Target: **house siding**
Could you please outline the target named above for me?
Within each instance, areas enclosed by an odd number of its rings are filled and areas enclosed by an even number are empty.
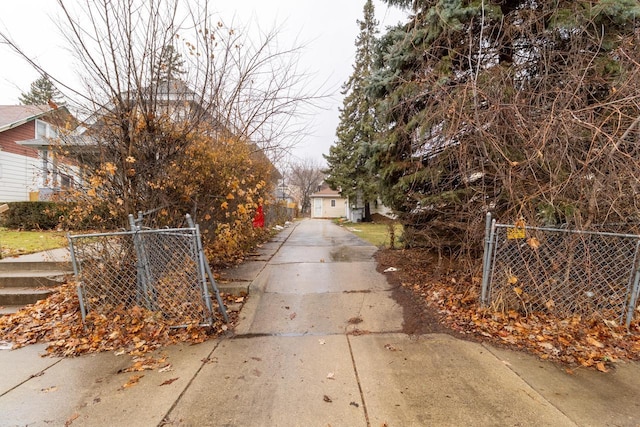
[[[0,151],[0,202],[29,201],[29,191],[34,191],[37,187],[35,180],[38,172],[37,165],[37,159],[8,152]]]
[[[19,155],[37,159],[38,157],[38,151],[32,148],[21,146],[14,141],[21,141],[33,139],[35,136],[35,120],[32,120],[15,128],[0,132],[0,151]]]
[[[337,218],[344,217],[346,213],[345,207],[346,199],[338,197],[334,198],[318,197],[312,197],[311,206],[311,214],[312,218]],[[315,209],[316,203],[320,203],[321,203],[321,208],[319,211]],[[333,199],[336,202],[334,207],[330,206]],[[316,200],[320,201],[321,202],[316,202]]]

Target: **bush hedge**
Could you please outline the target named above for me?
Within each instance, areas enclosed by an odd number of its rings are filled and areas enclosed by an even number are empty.
[[[9,229],[26,230],[47,230],[60,228],[78,230],[105,229],[112,229],[117,228],[119,224],[113,219],[109,217],[109,210],[101,206],[95,207],[93,212],[85,214],[78,213],[77,204],[68,202],[37,201],[39,202],[8,202],[9,210],[0,215],[0,225]]]
[[[6,228],[15,229],[28,230],[39,229],[44,230],[55,229],[60,222],[60,217],[63,217],[68,212],[69,208],[66,204],[53,202],[8,202],[9,210],[0,216],[0,224]]]

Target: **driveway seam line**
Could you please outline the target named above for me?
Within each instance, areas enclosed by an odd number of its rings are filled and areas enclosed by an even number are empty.
[[[29,377],[13,387],[12,387],[1,394],[0,393],[0,397],[2,397],[26,383],[31,380],[42,375],[48,370],[56,365],[61,362],[64,358],[60,358],[60,359],[48,366],[34,374],[30,375]]]
[[[194,374],[190,379],[182,391],[175,400],[171,406],[159,422],[158,427],[161,427],[167,425],[171,412],[175,409],[178,404],[190,387],[196,378],[213,354],[221,344],[222,340],[218,340],[215,346],[209,353],[206,358],[202,359],[201,364]]]
[[[515,375],[523,382],[535,392],[538,397],[548,403],[551,407],[555,408],[558,412],[562,413],[569,421],[575,425],[578,425],[568,414],[548,399],[522,376],[517,372],[508,364],[504,363],[505,367]],[[504,361],[495,353],[494,353],[491,347],[484,343],[481,343],[481,346],[487,350],[495,359],[499,361]]]
[[[346,335],[350,355],[355,376],[359,391],[364,413],[366,424],[367,427],[371,427],[370,421],[366,404],[362,387],[357,368],[351,344],[349,335]]]

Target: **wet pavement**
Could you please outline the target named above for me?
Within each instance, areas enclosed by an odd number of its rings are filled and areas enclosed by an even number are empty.
[[[412,336],[402,333],[403,309],[394,300],[385,276],[376,272],[373,254],[377,250],[328,220],[302,220],[285,229],[251,261],[222,275],[230,281],[246,283],[251,293],[240,314],[241,319],[232,336],[192,346],[174,346],[163,350],[172,364],[172,372],[147,371],[135,387],[121,388],[128,376],[117,372],[131,363],[130,357],[105,354],[70,359],[38,358],[43,347],[34,346],[14,351],[0,351],[0,425],[6,425],[253,426],[571,426],[640,426],[640,365],[632,363],[621,364],[611,373],[580,370],[571,376],[560,367],[531,356],[439,334]]]

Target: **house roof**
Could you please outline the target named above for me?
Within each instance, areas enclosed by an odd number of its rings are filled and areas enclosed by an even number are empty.
[[[339,191],[326,187],[326,188],[321,189],[321,190],[310,195],[311,198],[342,198]]]
[[[21,125],[35,119],[37,119],[55,110],[55,109],[48,105],[0,105],[0,132],[3,132]]]

